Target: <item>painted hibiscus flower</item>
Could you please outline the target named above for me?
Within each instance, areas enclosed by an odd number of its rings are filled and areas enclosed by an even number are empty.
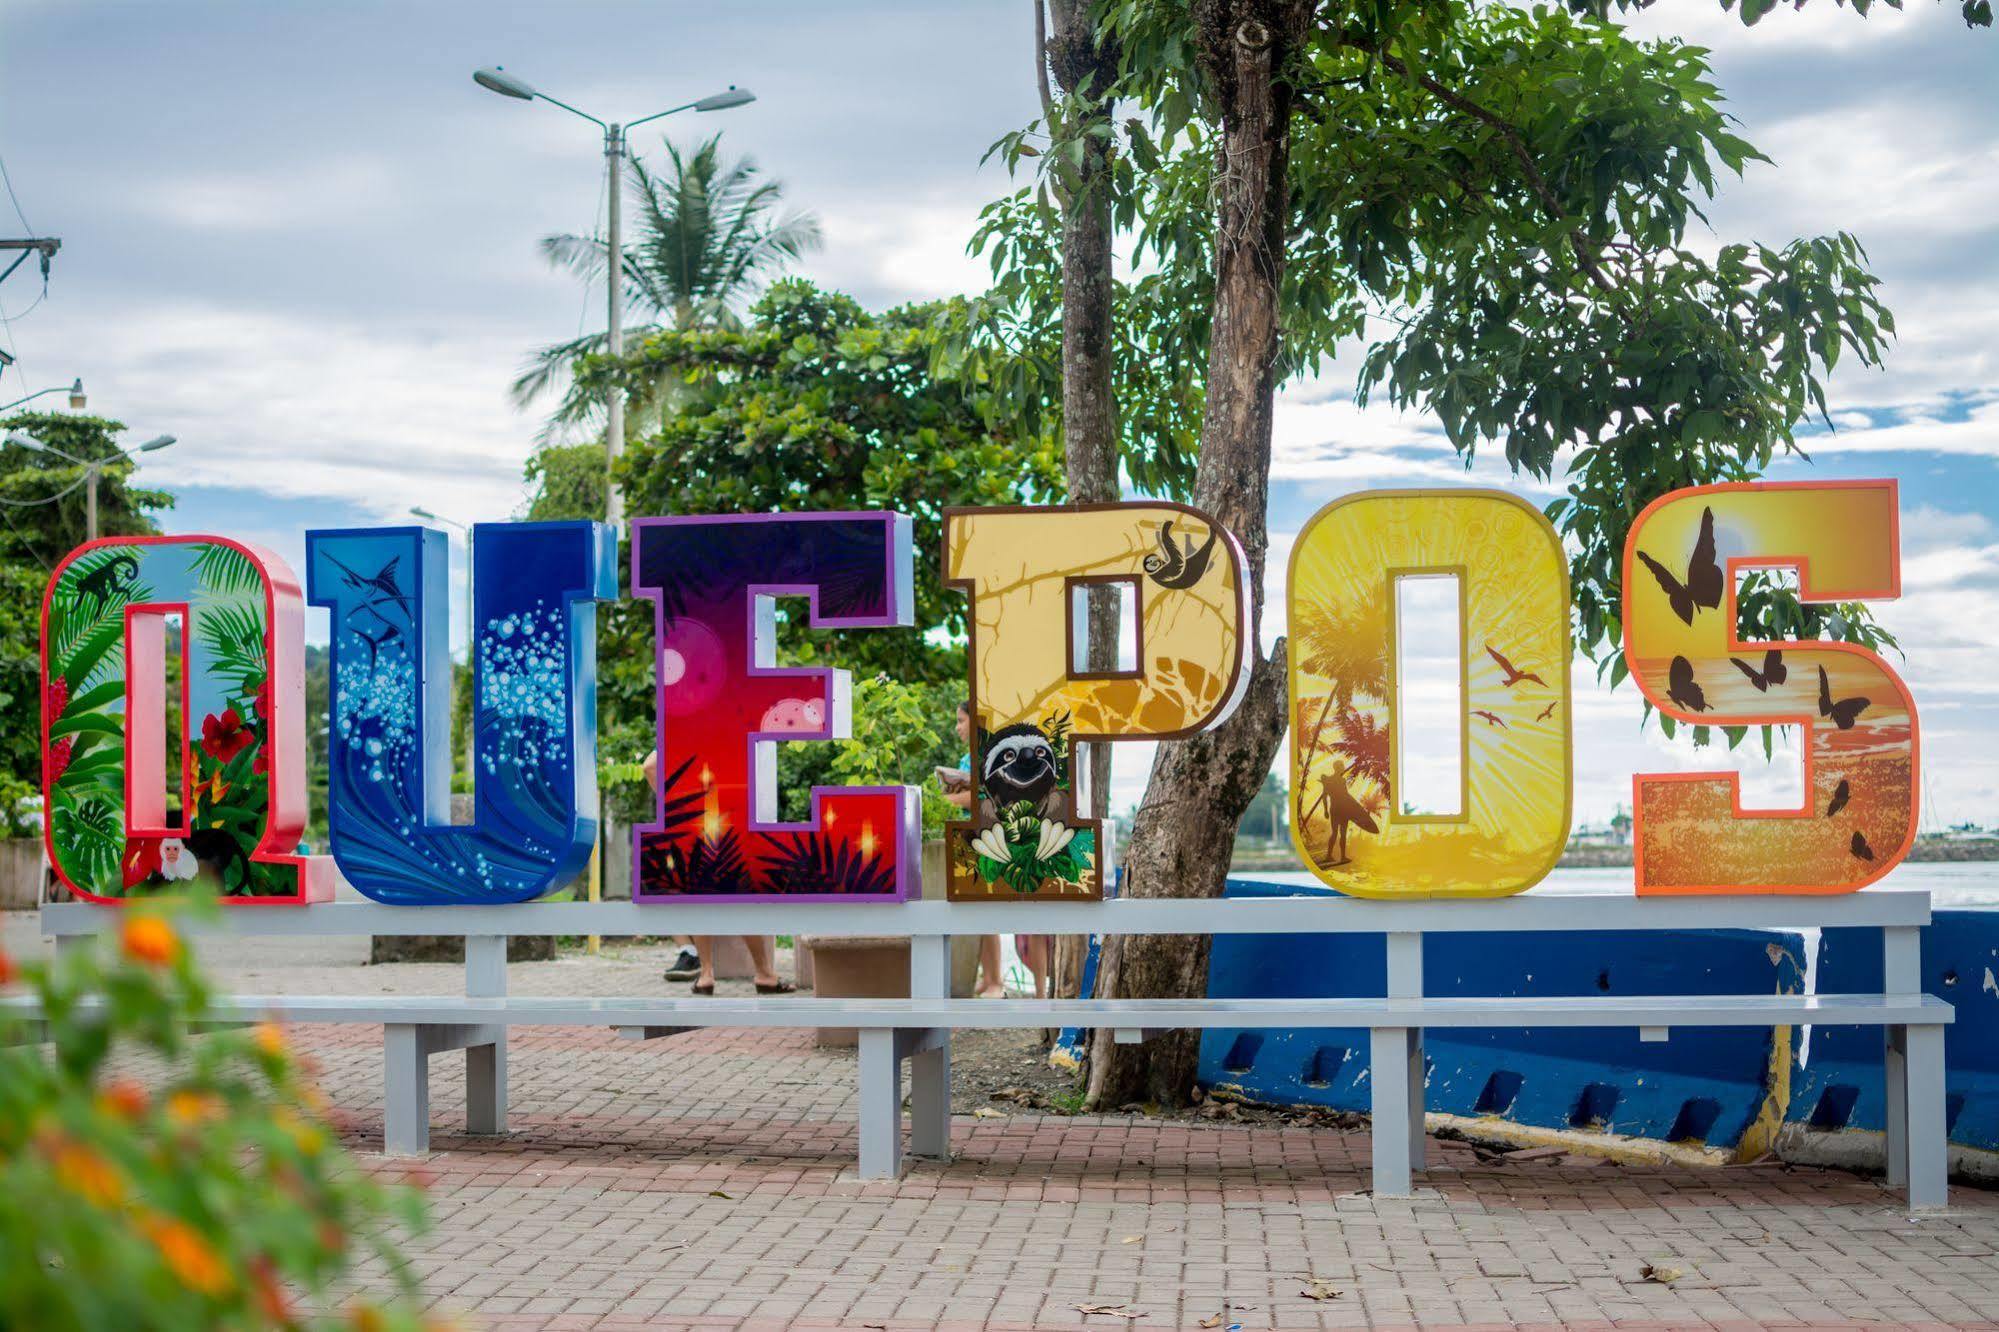
[[[225,709],[220,715],[210,714],[203,719],[200,749],[220,763],[226,764],[255,742],[255,735],[247,729],[242,718],[234,707]]]
[[[65,735],[55,740],[50,746],[47,754],[48,782],[52,784],[59,780],[70,763],[75,743],[75,735]]]
[[[161,839],[147,838],[133,838],[128,840],[127,847],[122,863],[122,878],[124,887],[128,889],[138,886],[160,872],[163,866],[163,844]]]

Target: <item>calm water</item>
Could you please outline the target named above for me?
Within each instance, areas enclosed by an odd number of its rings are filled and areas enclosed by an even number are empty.
[[[1882,885],[1930,890],[1934,909],[1965,907],[1999,907],[1999,862],[1905,863],[1882,881]],[[1627,867],[1618,868],[1556,869],[1534,892],[1550,889],[1559,891],[1613,894],[1632,892],[1632,870]],[[1236,877],[1276,883],[1311,884],[1317,882],[1308,873],[1248,872]]]

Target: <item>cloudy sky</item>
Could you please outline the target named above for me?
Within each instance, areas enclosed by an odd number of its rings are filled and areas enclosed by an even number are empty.
[[[600,302],[536,260],[536,236],[589,229],[603,207],[595,129],[544,105],[501,100],[470,83],[473,67],[496,62],[604,118],[633,118],[735,82],[759,93],[753,107],[661,125],[684,138],[721,127],[821,219],[828,243],[804,272],[875,305],[978,288],[984,267],[962,251],[978,207],[1006,184],[978,159],[989,141],[1035,114],[1025,0],[509,4],[89,3],[85,0],[0,0],[0,150],[29,225],[65,241],[45,298],[26,269],[0,288],[1,342],[21,358],[0,380],[0,401],[82,375],[97,410],[182,443],[148,459],[144,479],[178,491],[177,530],[230,532],[298,559],[304,527],[397,521],[413,502],[469,522],[513,515],[536,421],[512,409],[504,390],[528,348],[601,325]],[[1780,474],[1901,478],[1906,595],[1880,612],[1902,639],[1925,728],[1926,824],[1999,817],[1999,471],[1999,38],[1964,31],[1950,2],[1858,18],[1823,1],[1745,31],[1712,0],[1664,0],[1640,25],[1708,43],[1745,135],[1776,159],[1729,186],[1713,210],[1714,240],[1855,231],[1868,247],[1902,331],[1886,371],[1840,371],[1832,391],[1838,433],[1812,441],[1813,465]],[[1547,492],[1483,466],[1466,475],[1431,421],[1352,407],[1349,378],[1288,387],[1277,420],[1274,569],[1309,514],[1340,493],[1387,485],[1498,483],[1545,500]],[[1702,768],[1716,760],[1639,728],[1636,695],[1586,691],[1577,677],[1578,818],[1598,820],[1628,795],[1631,771]],[[1796,760],[1748,772],[1751,803],[1798,791]],[[1118,804],[1140,794],[1147,755],[1138,746],[1119,763]],[[20,224],[0,198],[0,232]]]

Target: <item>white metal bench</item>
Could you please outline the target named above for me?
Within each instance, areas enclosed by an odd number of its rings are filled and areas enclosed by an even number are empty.
[[[1911,1209],[1939,1208],[1947,1202],[1943,1043],[1951,1006],[1920,991],[1919,930],[1930,918],[1926,891],[1876,888],[1840,898],[1640,898],[1544,891],[1487,901],[1385,902],[1323,896],[1218,900],[1128,899],[1094,903],[792,903],[635,905],[621,902],[410,908],[346,902],[299,908],[225,911],[220,922],[193,925],[239,937],[281,935],[464,934],[467,947],[466,997],[239,996],[217,1002],[213,1019],[382,1024],[385,1030],[385,1152],[408,1155],[428,1150],[428,1056],[467,1049],[468,1131],[503,1133],[506,1109],[506,1028],[521,1025],[602,1026],[637,1040],[702,1027],[845,1027],[859,1029],[860,1175],[893,1178],[902,1164],[901,1068],[911,1062],[911,1154],[942,1158],[949,1150],[949,1037],[953,1028],[1086,1026],[1111,1029],[1119,1041],[1140,1041],[1161,1030],[1212,1027],[1364,1027],[1370,1031],[1373,1185],[1379,1196],[1406,1196],[1423,1161],[1424,1028],[1637,1027],[1645,1039],[1665,1040],[1674,1026],[1870,1025],[1884,1028],[1889,1180],[1906,1188]],[[1775,929],[1801,925],[1881,927],[1886,977],[1881,995],[1424,997],[1421,936],[1428,931]],[[948,997],[950,935],[1014,932],[1123,934],[1384,933],[1388,992],[1383,998],[1295,999],[954,1000]],[[818,935],[905,935],[911,938],[911,999],[552,997],[506,995],[505,940],[517,934],[735,934],[775,929]],[[43,927],[65,948],[117,923],[117,909],[60,903],[43,908]]]

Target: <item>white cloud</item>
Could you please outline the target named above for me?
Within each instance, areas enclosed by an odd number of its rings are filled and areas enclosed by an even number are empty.
[[[523,500],[521,467],[530,450],[533,423],[506,404],[507,368],[520,352],[514,339],[472,326],[367,326],[216,305],[133,305],[101,318],[64,325],[41,359],[92,365],[92,396],[108,404],[142,404],[134,430],[171,429],[181,443],[148,469],[160,482],[246,488],[284,497],[347,500],[384,519],[399,518],[416,502],[448,515],[495,520],[515,513]]]

